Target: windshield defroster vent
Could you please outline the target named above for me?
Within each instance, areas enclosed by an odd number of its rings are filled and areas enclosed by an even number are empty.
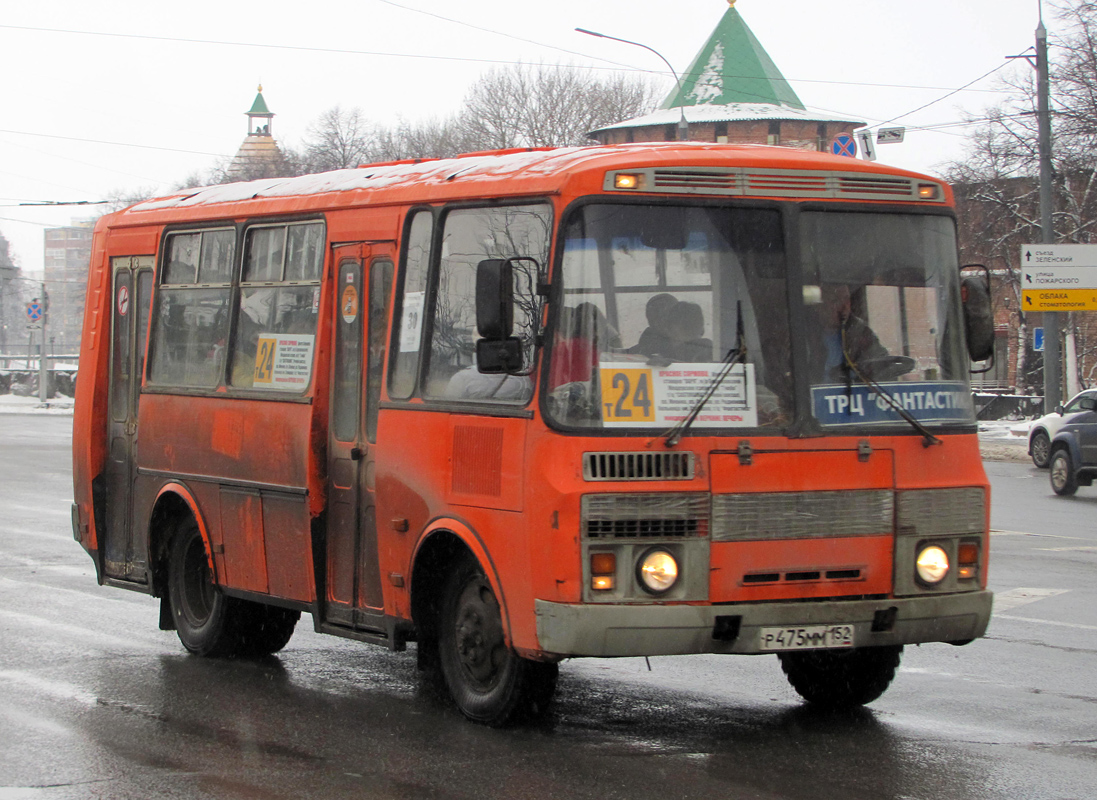
[[[692,480],[694,476],[694,454],[690,452],[590,452],[583,455],[583,476],[586,481],[637,481]]]

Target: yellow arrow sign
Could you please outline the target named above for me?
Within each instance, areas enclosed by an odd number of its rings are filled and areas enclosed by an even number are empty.
[[[1055,289],[1053,290],[1023,290],[1022,295],[1023,306],[1026,311],[1070,311],[1097,310],[1097,289]]]

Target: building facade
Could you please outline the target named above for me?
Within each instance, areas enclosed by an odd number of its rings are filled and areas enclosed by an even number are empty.
[[[45,287],[49,303],[46,350],[51,355],[75,355],[79,353],[94,220],[69,226],[45,229],[44,272]]]

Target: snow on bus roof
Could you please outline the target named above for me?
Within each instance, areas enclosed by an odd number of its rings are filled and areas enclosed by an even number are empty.
[[[841,160],[846,171],[882,172],[915,176],[906,170],[882,167],[869,162],[788,148],[748,144],[730,145],[692,141],[688,142],[656,142],[476,153],[443,159],[370,165],[296,177],[264,179],[191,189],[176,195],[140,202],[126,211],[137,212],[205,206],[264,198],[321,195],[327,193],[374,190],[403,185],[442,185],[458,177],[490,178],[559,174],[581,162],[605,156],[644,153],[652,157],[659,151],[658,161],[675,151],[680,155],[683,150],[718,150],[727,155],[734,150],[739,161],[766,163],[768,167],[805,168],[805,161],[811,162],[810,168],[833,168]]]
[[[577,161],[613,151],[604,147],[573,147],[548,150],[536,150],[498,154],[473,155],[439,160],[360,167],[289,178],[264,179],[199,188],[183,194],[142,202],[132,207],[130,211],[146,211],[242,201],[259,198],[307,195],[359,190],[369,190],[410,183],[443,183],[458,176],[479,177],[511,176],[519,172],[548,174]]]

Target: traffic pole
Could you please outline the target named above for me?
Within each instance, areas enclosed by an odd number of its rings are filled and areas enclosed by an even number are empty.
[[[1038,107],[1039,201],[1042,236],[1042,244],[1054,244],[1055,234],[1053,225],[1052,150],[1047,32],[1043,22],[1042,11],[1036,33],[1037,87]],[[1050,413],[1062,402],[1061,387],[1060,314],[1056,312],[1044,312],[1043,317],[1045,332],[1044,373],[1044,413]]]
[[[44,281],[42,287],[42,295],[43,309],[41,319],[39,354],[39,399],[42,404],[47,404],[49,399],[48,382],[47,347],[46,349],[47,335],[48,301]]]

